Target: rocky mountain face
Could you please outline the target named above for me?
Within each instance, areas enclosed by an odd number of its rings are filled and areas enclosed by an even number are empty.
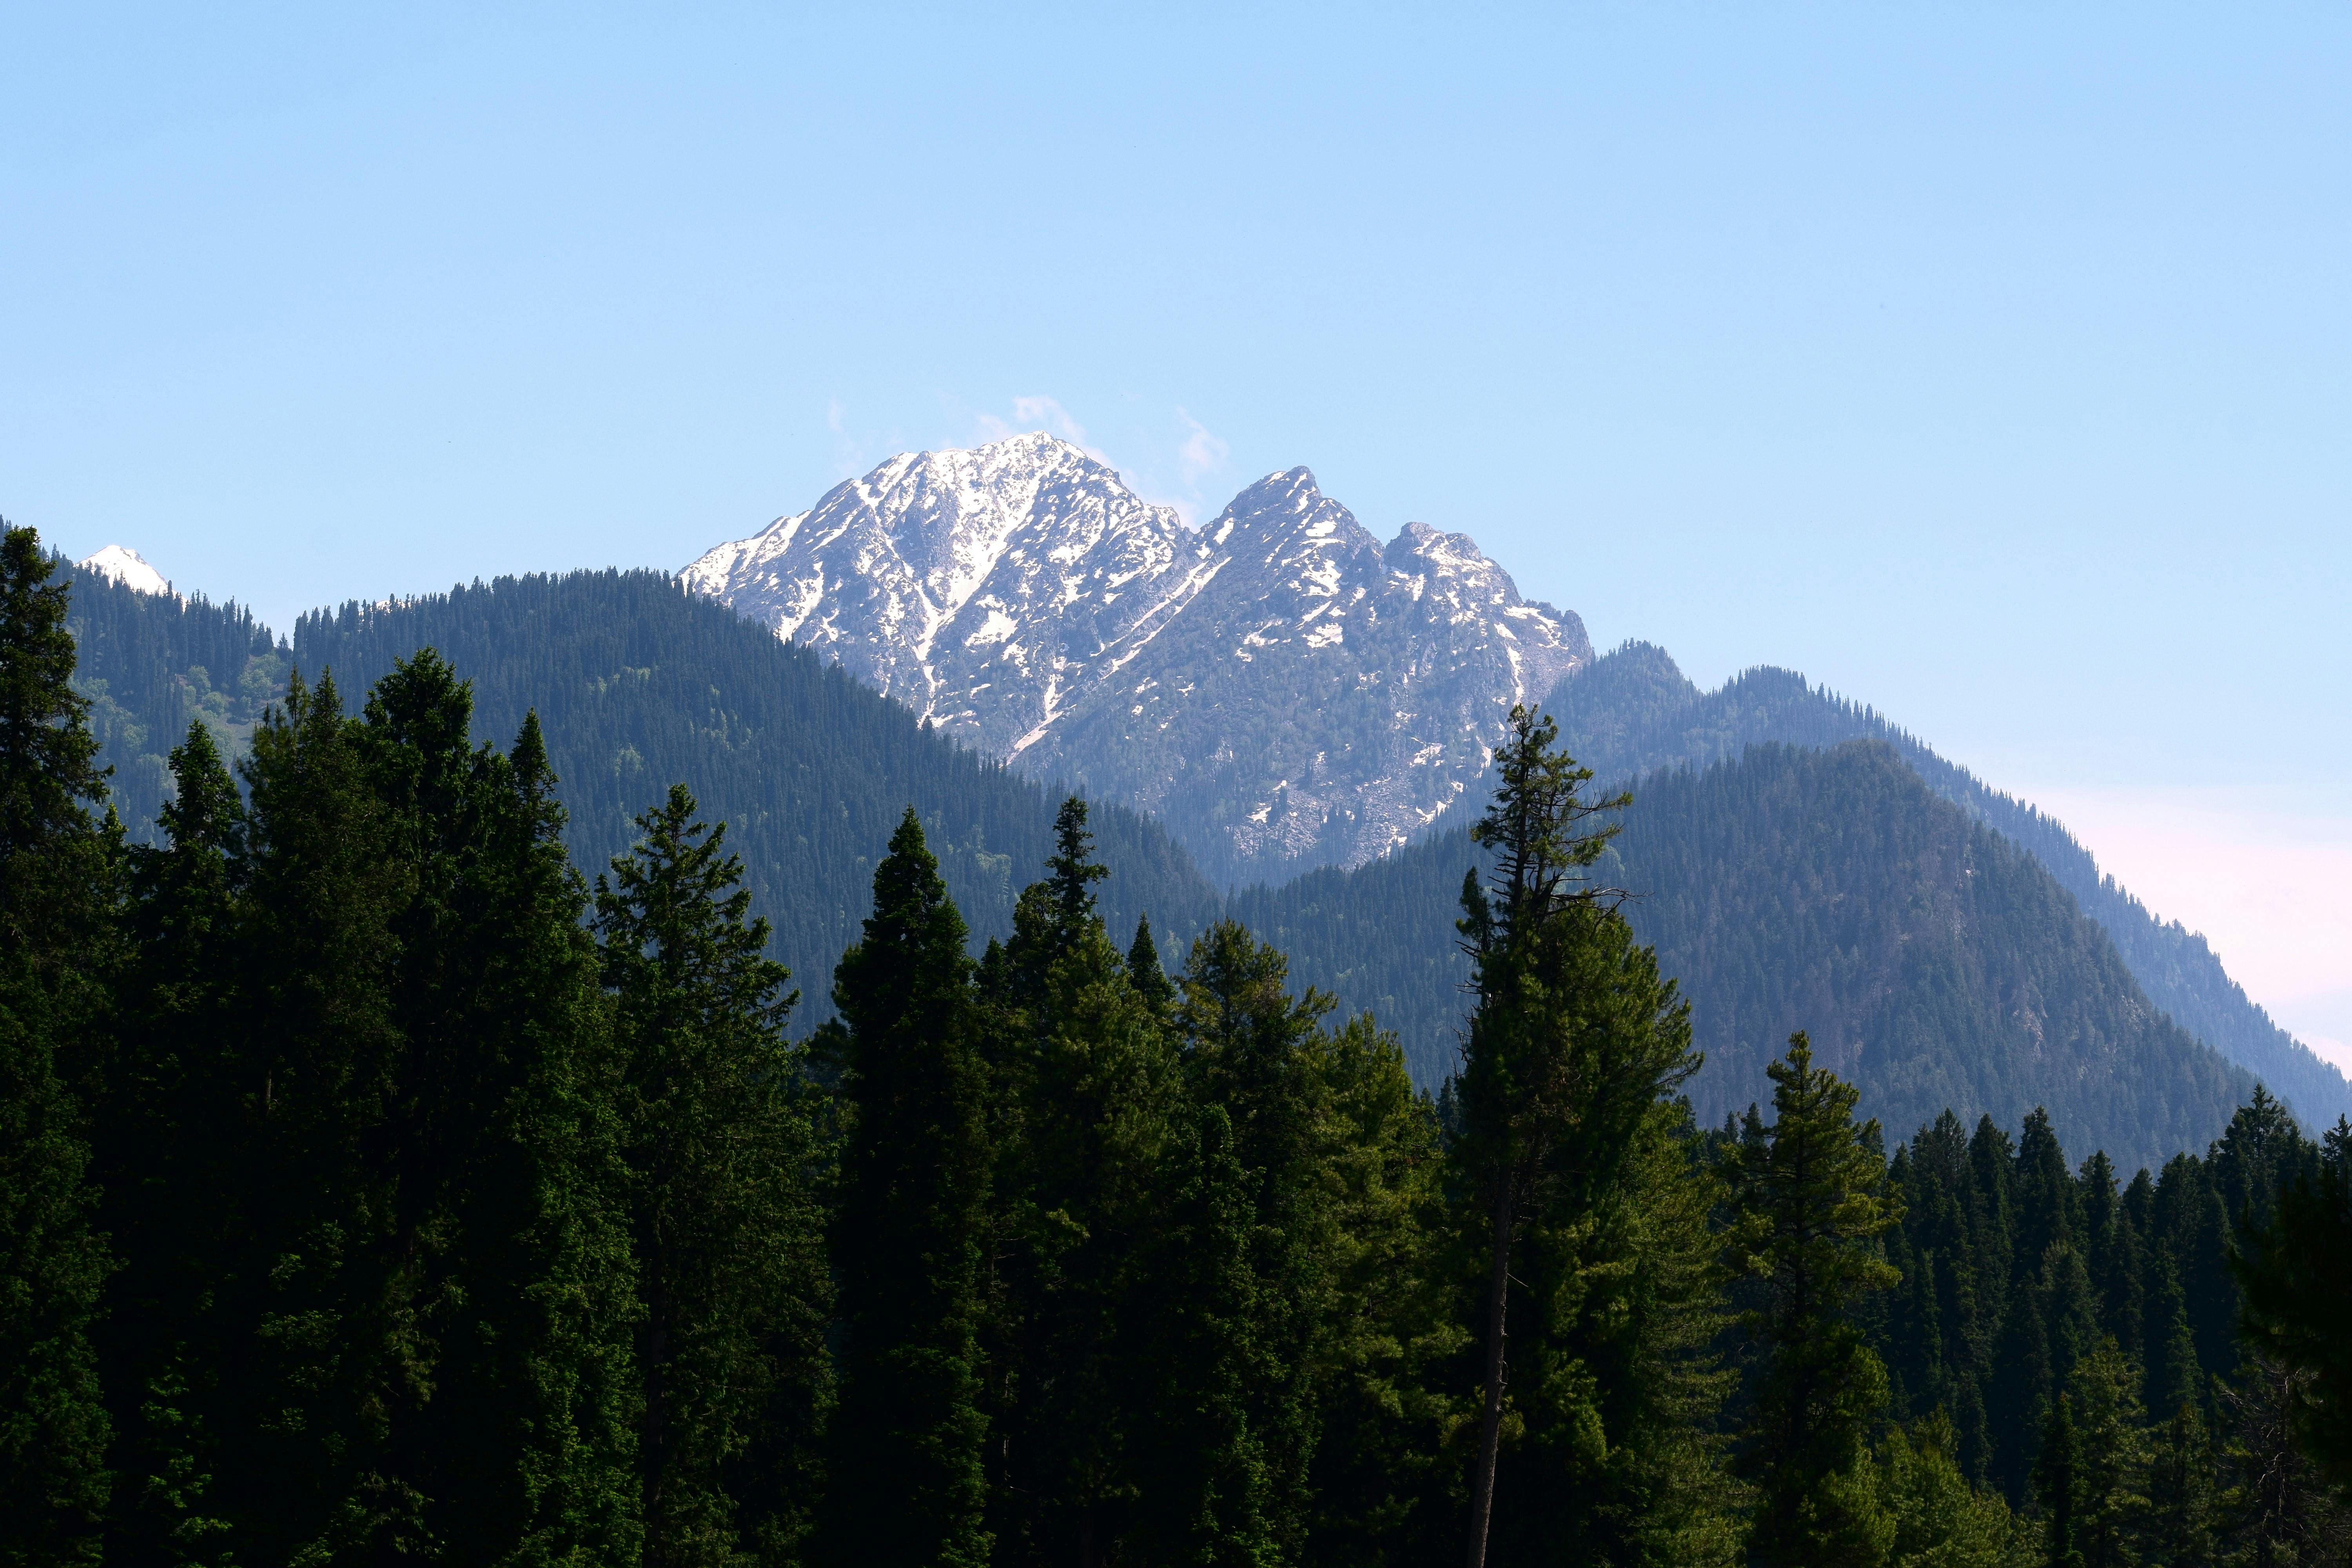
[[[1358,865],[1408,841],[1477,778],[1513,701],[1538,699],[1592,656],[1579,617],[1520,597],[1509,576],[1465,537],[1411,523],[1385,547],[1302,468],[1267,476],[1198,531],[1129,490],[1118,474],[1068,444],[1038,433],[962,451],[902,455],[748,539],[717,546],[680,574],[686,585],[824,653],[958,739],[1038,776],[1065,780],[1157,813],[1218,879],[1233,884],[1324,864]]]

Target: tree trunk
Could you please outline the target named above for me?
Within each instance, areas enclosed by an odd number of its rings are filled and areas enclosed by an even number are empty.
[[[1495,1213],[1484,1414],[1473,1498],[1473,1514],[1466,1568],[1484,1568],[1493,1499],[1506,1370],[1506,1319],[1515,1184],[1507,1173],[1498,1178]]]

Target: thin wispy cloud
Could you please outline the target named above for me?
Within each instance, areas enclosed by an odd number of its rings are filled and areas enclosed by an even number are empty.
[[[1230,454],[1228,444],[1214,435],[1180,405],[1176,410],[1177,417],[1186,431],[1185,438],[1179,449],[1178,458],[1188,480],[1196,480],[1223,468]]]
[[[1013,416],[1010,421],[984,411],[976,417],[985,440],[997,440],[1019,434],[1041,430],[1070,443],[1107,467],[1117,467],[1108,455],[1090,442],[1086,430],[1055,397],[1042,395],[1015,396],[1012,402]]]
[[[1219,503],[1205,499],[1202,487],[1224,470],[1230,458],[1229,445],[1181,405],[1175,406],[1173,432],[1140,437],[1131,429],[1125,444],[1148,447],[1139,463],[1122,463],[1094,439],[1087,427],[1056,396],[1040,394],[1014,396],[1008,415],[982,410],[971,416],[976,441],[990,442],[1037,430],[1053,435],[1080,448],[1095,460],[1118,472],[1142,500],[1174,510],[1186,527],[1195,527],[1201,512]]]

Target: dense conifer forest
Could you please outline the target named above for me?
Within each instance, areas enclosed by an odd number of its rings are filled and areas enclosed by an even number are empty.
[[[1736,759],[1753,744],[1777,743],[1826,749],[1853,739],[1883,740],[1937,793],[2032,855],[2105,931],[2148,998],[2183,1027],[2253,1072],[2302,1112],[2321,1121],[2352,1111],[2352,1083],[2273,1023],[2228,974],[2203,939],[2177,921],[2162,922],[2098,868],[2087,850],[2058,822],[1984,784],[1866,707],[1848,701],[1785,669],[1760,668],[1746,671],[1713,692],[1703,692],[1684,676],[1663,648],[1630,642],[1559,685],[1545,704],[1561,726],[1562,744],[1604,780],[1631,780],[1661,769]]]
[[[2102,932],[2032,858],[1936,795],[1880,741],[1855,741],[1824,751],[1765,745],[1705,769],[1662,771],[1640,781],[1622,816],[1623,831],[1592,875],[1633,894],[1623,908],[1631,927],[1680,981],[1710,1067],[1688,1086],[1700,1115],[1712,1121],[1768,1093],[1769,1043],[1808,1026],[1822,1058],[1859,1087],[1865,1110],[1893,1126],[1915,1126],[1948,1107],[2011,1124],[2038,1103],[2121,1162],[2155,1164],[2215,1137],[2255,1083],[2151,1006]],[[1232,911],[1290,952],[1301,976],[1377,1015],[1439,1074],[1455,1047],[1467,961],[1444,941],[1463,871],[1483,859],[1462,828],[1352,872],[1326,871],[1233,900]]]
[[[772,922],[772,956],[801,974],[823,974],[855,934],[898,807],[913,803],[978,951],[1011,932],[1017,873],[1051,853],[1052,792],[948,743],[820,659],[645,572],[525,578],[304,618],[289,646],[273,648],[239,611],[131,593],[102,578],[78,578],[89,664],[81,679],[110,760],[140,787],[115,795],[134,839],[152,834],[171,736],[200,714],[232,756],[291,667],[354,691],[426,646],[468,671],[478,739],[511,736],[527,710],[539,712],[576,864],[596,867],[631,845],[647,782],[683,782],[729,830],[753,899]],[[2010,1124],[2038,1102],[2134,1165],[2204,1145],[2252,1084],[2154,1016],[2096,931],[2069,915],[2051,878],[1934,795],[1901,763],[1837,753],[1732,754],[1722,771],[1641,785],[1607,874],[1639,895],[1628,911],[1680,979],[1710,1063],[1688,1089],[1707,1119],[1763,1094],[1765,1045],[1801,1025],[1889,1125],[1910,1125],[1948,1105]],[[1221,900],[1156,824],[1097,802],[1092,819],[1113,874],[1098,891],[1108,919],[1124,930],[1148,912],[1169,965],[1224,910],[1290,953],[1296,974],[1398,1033],[1416,1084],[1433,1089],[1455,1066],[1467,963],[1451,933],[1460,875],[1476,858],[1460,831],[1351,873],[1325,872]],[[1643,691],[1675,693],[1655,667],[1620,654],[1601,662],[1572,718],[1588,729],[1649,721]],[[814,985],[793,1017],[797,1035],[831,1016],[831,996]],[[233,703],[206,672],[243,658]],[[1591,740],[1604,762],[1626,750],[1612,731]]]
[[[468,672],[478,736],[511,737],[526,711],[535,710],[569,811],[565,842],[577,863],[595,867],[629,847],[648,791],[683,781],[729,826],[750,889],[774,928],[774,957],[803,973],[823,973],[856,932],[876,865],[902,806],[916,804],[945,879],[980,937],[1009,935],[1018,865],[1035,866],[1048,851],[1054,807],[1049,789],[930,733],[839,669],[651,573],[604,572],[515,579],[395,603],[304,616],[288,647],[269,649],[243,612],[138,595],[91,574],[76,574],[76,623],[89,645],[88,693],[121,692],[124,738],[108,751],[121,776],[163,774],[165,753],[193,714],[187,693],[203,681],[203,661],[239,635],[254,643],[245,687],[298,667],[311,681],[331,673],[345,691],[360,691],[419,647],[435,647]],[[1102,889],[1108,914],[1127,925],[1149,911],[1178,946],[1215,917],[1217,895],[1157,825],[1118,806],[1097,805],[1093,821],[1118,873]],[[123,795],[119,805],[134,837],[146,837],[162,790]],[[223,749],[239,743],[274,686],[228,711],[243,727],[218,730]],[[802,1014],[830,1013],[820,987]]]
[[[920,810],[902,803],[849,942],[820,969],[787,973],[734,840],[685,783],[646,778],[621,849],[595,864],[572,854],[549,727],[530,705],[491,745],[464,665],[431,647],[397,655],[361,689],[305,674],[258,716],[234,771],[205,711],[189,717],[149,844],[111,813],[60,578],[26,530],[0,545],[0,1560],[12,1563],[1112,1564],[2265,1564],[2341,1561],[2352,1543],[2352,1125],[2313,1137],[2257,1089],[2208,1148],[2130,1174],[2046,1110],[1884,1129],[1801,1028],[1763,1066],[1757,1100],[1716,1121],[1695,1113],[1696,1015],[1611,879],[1645,850],[1618,813],[1538,717],[1517,713],[1448,934],[1468,963],[1460,1072],[1416,1091],[1395,1036],[1294,982],[1281,948],[1234,919],[1210,921],[1171,966],[1146,924],[1107,924],[1105,814],[1064,799],[1001,931],[975,947]],[[796,988],[829,990],[833,1016],[795,1041]],[[1867,746],[1812,764],[1868,769],[1893,763]],[[1806,786],[1788,752],[1754,787]]]

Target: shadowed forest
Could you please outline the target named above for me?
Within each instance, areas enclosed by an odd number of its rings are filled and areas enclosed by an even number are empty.
[[[1108,879],[1173,887],[1146,826],[1068,799],[1028,865],[904,808],[870,874],[871,906],[824,973],[791,973],[772,956],[774,921],[823,930],[782,880],[759,888],[687,785],[621,769],[597,787],[636,792],[614,854],[576,861],[546,731],[527,706],[502,746],[481,745],[466,668],[425,647],[345,692],[324,668],[265,702],[227,679],[146,781],[153,841],[125,830],[77,670],[68,586],[27,529],[0,551],[0,1563],[1100,1564],[2280,1564],[2344,1561],[2352,1545],[2352,1126],[2311,1134],[2257,1085],[2206,1151],[2126,1173],[2043,1110],[1883,1130],[1805,1035],[1759,1041],[1757,1103],[1703,1121],[1688,1092],[1708,1033],[1611,885],[1625,799],[1597,791],[1541,715],[1515,713],[1449,940],[1465,963],[1459,1070],[1429,1090],[1372,1014],[1346,1016],[1241,921],[1211,918],[1181,950],[1104,908]],[[976,953],[940,850],[1008,905]],[[224,660],[277,658],[247,626]],[[1727,952],[1775,984],[1762,942]]]

